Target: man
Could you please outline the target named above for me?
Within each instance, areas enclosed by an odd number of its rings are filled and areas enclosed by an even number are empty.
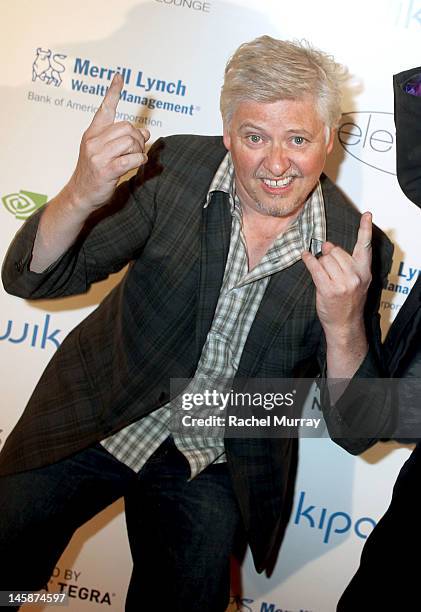
[[[419,575],[418,567],[414,560],[421,546],[421,532],[418,527],[420,515],[421,491],[420,485],[421,463],[421,423],[420,408],[421,386],[421,277],[420,275],[400,310],[389,331],[383,347],[384,361],[390,376],[395,379],[393,409],[399,416],[393,438],[409,443],[418,443],[401,470],[394,486],[392,499],[386,512],[368,538],[362,552],[360,566],[342,596],[337,607],[338,612],[352,612],[356,610],[415,610],[419,605],[418,579]],[[421,66],[394,75],[394,88],[397,160],[397,178],[404,193],[416,206],[421,207],[421,98]]]
[[[368,377],[375,363],[379,330],[375,319],[381,287],[390,265],[391,245],[378,230],[372,235],[370,214],[360,217],[322,172],[340,114],[340,68],[329,56],[308,47],[264,36],[241,46],[227,65],[221,97],[224,137],[176,136],[157,141],[146,158],[147,131],[113,121],[123,81],[118,74],[82,140],[76,171],[61,193],[27,222],[14,242],[4,264],[5,289],[26,298],[53,297],[87,291],[89,285],[131,262],[127,275],[96,310],[70,334],[44,372],[24,414],[4,446],[1,463],[0,513],[3,529],[2,558],[9,560],[1,589],[39,589],[77,526],[120,496],[126,494],[128,533],[135,564],[126,609],[155,609],[158,585],[163,610],[223,612],[229,596],[229,557],[238,527],[245,529],[257,570],[270,569],[289,516],[297,453],[297,439],[228,439],[170,434],[169,420],[178,398],[170,398],[170,379],[192,377],[192,385],[216,378],[278,378],[325,370],[330,378]],[[115,189],[120,175],[142,164],[137,176]],[[326,416],[335,421],[335,411],[328,406]]]

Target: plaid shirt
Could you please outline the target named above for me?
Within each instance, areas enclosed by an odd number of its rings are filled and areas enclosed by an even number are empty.
[[[209,206],[213,191],[221,191],[229,194],[232,218],[232,222],[229,252],[219,298],[211,328],[207,336],[195,374],[184,393],[202,393],[218,379],[230,380],[235,376],[246,340],[271,276],[301,260],[301,251],[310,250],[314,254],[320,251],[321,245],[326,239],[326,223],[322,190],[319,182],[313,191],[297,219],[277,238],[257,266],[249,272],[247,252],[242,227],[241,205],[235,193],[234,167],[228,152],[216,172],[208,191],[205,207]],[[102,441],[102,445],[117,458],[135,471],[139,471],[151,455],[170,434],[171,411],[180,398],[175,398],[171,402]],[[191,436],[173,433],[175,444],[188,460],[193,478],[212,463],[225,461],[223,437],[211,436]]]

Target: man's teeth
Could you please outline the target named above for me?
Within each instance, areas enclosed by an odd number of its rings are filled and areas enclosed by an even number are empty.
[[[268,186],[272,188],[284,187],[288,185],[292,182],[293,178],[294,177],[287,177],[287,178],[275,180],[269,179],[263,179],[263,182]]]

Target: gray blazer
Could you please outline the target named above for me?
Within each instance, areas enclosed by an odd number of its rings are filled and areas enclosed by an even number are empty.
[[[6,291],[28,299],[60,297],[85,292],[91,284],[130,263],[126,276],[93,312],[69,334],[46,368],[22,416],[0,454],[0,474],[21,471],[51,463],[91,445],[168,402],[171,378],[188,378],[194,374],[213,316],[220,290],[229,245],[231,217],[226,194],[216,192],[209,207],[203,208],[206,192],[225,151],[221,137],[175,136],[159,140],[150,151],[148,163],[135,177],[118,188],[111,204],[92,217],[75,245],[60,260],[41,275],[27,270],[40,213],[33,215],[17,235],[4,261],[3,280]],[[325,353],[323,332],[315,310],[315,292],[311,277],[301,261],[271,278],[246,342],[239,366],[237,377],[277,378],[317,374],[323,367]],[[225,439],[227,460],[257,570],[270,568],[290,514],[297,458],[297,439]],[[392,248],[386,237],[377,229],[373,242],[373,278],[366,309],[371,350],[358,374],[369,376],[378,373],[377,347],[379,343],[378,309],[380,293],[390,266]],[[360,216],[325,175],[321,180],[326,207],[328,239],[351,252],[356,240]],[[327,419],[333,411],[326,409]]]

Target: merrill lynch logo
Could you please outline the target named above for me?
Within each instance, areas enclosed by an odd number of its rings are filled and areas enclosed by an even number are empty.
[[[6,209],[16,217],[16,219],[23,220],[27,219],[30,215],[47,202],[49,196],[42,194],[40,194],[28,191],[20,190],[19,193],[13,193],[2,197],[2,202]]]
[[[131,83],[132,75],[132,68],[119,66],[111,68],[94,64],[87,58],[75,57],[73,69],[73,74],[83,74],[91,79],[111,81],[115,73],[120,73],[126,85],[132,84],[136,87],[147,92],[160,92],[182,97],[186,95],[187,87],[181,79],[174,81],[146,75],[143,70],[133,71],[133,83]],[[67,55],[57,53],[53,55],[50,49],[37,48],[35,59],[32,65],[32,81],[39,80],[45,84],[59,87],[62,83],[61,73],[65,71],[65,66],[58,61],[66,59]],[[78,79],[72,79],[72,89],[86,93],[104,96],[107,88],[101,84],[90,84]],[[131,102],[134,96],[123,89],[121,99]]]
[[[36,56],[32,66],[32,81],[40,80],[47,85],[53,85],[57,87],[61,86],[62,80],[60,74],[65,71],[65,66],[58,60],[63,60],[68,56],[56,53],[53,55],[50,49],[45,50],[39,47],[36,51]]]
[[[342,114],[342,121],[338,130],[338,138],[340,143],[349,154],[363,163],[382,172],[396,175],[395,149],[395,130],[393,113],[370,111],[357,111]]]

